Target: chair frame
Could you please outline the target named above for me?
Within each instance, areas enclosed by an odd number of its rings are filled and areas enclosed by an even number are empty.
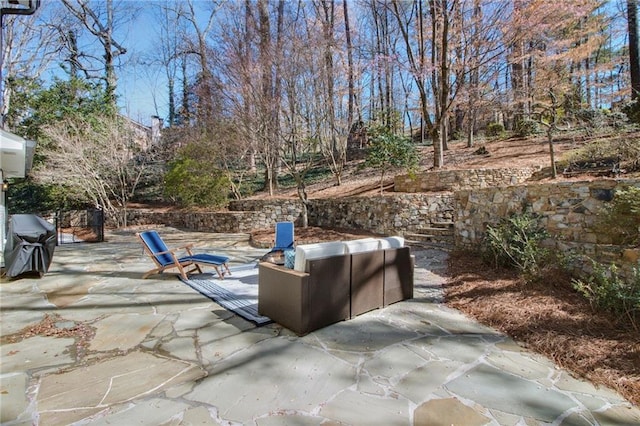
[[[208,265],[213,267],[220,279],[224,279],[225,272],[231,275],[227,262],[221,262],[222,270],[220,270],[220,266],[206,261],[197,259],[198,255],[194,255],[191,249],[194,244],[190,244],[159,252],[153,252],[149,247],[147,243],[143,238],[143,234],[154,232],[166,247],[166,245],[159,234],[155,231],[145,231],[136,234],[143,246],[145,252],[152,260],[157,267],[143,274],[142,279],[145,279],[152,275],[163,273],[167,269],[177,268],[180,276],[184,279],[188,281],[188,275],[195,272],[202,273],[201,265]],[[163,265],[157,257],[166,254],[172,257],[172,261]],[[177,253],[182,250],[188,255],[183,257],[178,257]],[[191,265],[194,268],[188,269]]]

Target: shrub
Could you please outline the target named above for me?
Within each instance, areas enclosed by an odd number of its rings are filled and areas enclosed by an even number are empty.
[[[600,264],[592,260],[593,271],[587,279],[576,279],[572,280],[573,287],[587,299],[593,308],[612,313],[620,319],[627,318],[635,330],[640,329],[640,261],[637,267],[632,269],[631,279],[627,280],[620,276],[615,264],[608,266]]]
[[[369,147],[367,152],[366,165],[380,170],[380,188],[382,193],[385,173],[395,169],[406,169],[412,174],[419,162],[419,157],[415,146],[409,138],[391,133],[386,131],[379,131],[371,139],[369,143]]]
[[[537,217],[525,212],[514,214],[507,218],[502,218],[498,224],[487,228],[487,234],[482,243],[483,256],[496,265],[514,267],[526,275],[533,277],[539,273],[542,263],[549,255],[548,250],[541,246],[541,242],[548,237],[547,231],[540,223]]]
[[[621,162],[633,162],[640,158],[640,139],[630,136],[622,135],[617,137],[594,140],[585,145],[581,148],[570,152],[565,155],[565,159],[569,162],[586,161],[591,161],[607,157],[618,157]]]
[[[626,114],[620,111],[615,111],[607,114],[607,124],[617,130],[624,128],[628,124],[629,119]]]
[[[634,123],[640,124],[640,102],[639,98],[629,102],[623,106],[622,111],[628,118],[628,120]]]
[[[515,131],[516,135],[521,137],[525,137],[540,133],[540,125],[537,121],[529,119],[522,119],[517,122],[515,127]]]
[[[604,127],[606,123],[606,116],[603,110],[596,109],[582,109],[575,112],[575,117],[586,126],[591,129],[600,129]]]
[[[227,202],[230,186],[229,180],[222,171],[211,166],[208,162],[195,160],[188,158],[183,158],[175,161],[170,165],[170,169],[165,177],[165,193],[174,199],[181,205],[187,207],[194,206],[221,207]]]
[[[605,233],[610,236],[613,243],[623,245],[633,245],[640,246],[640,187],[629,186],[616,189],[611,201],[605,205],[600,215],[596,228],[598,232]]]
[[[505,130],[504,125],[500,123],[492,122],[494,123],[489,123],[486,128],[485,133],[487,137],[500,137],[504,134]]]

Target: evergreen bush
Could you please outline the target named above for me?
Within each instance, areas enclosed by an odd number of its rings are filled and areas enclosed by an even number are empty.
[[[500,137],[504,135],[505,131],[504,125],[500,123],[494,122],[487,124],[486,128],[485,133],[487,137]]]
[[[517,122],[515,127],[515,131],[516,135],[521,137],[525,137],[533,135],[540,133],[540,125],[537,121],[529,119],[522,119]]]
[[[224,172],[211,166],[207,161],[199,161],[189,158],[179,158],[170,164],[169,170],[165,177],[165,194],[173,199],[184,207],[198,206],[203,207],[212,207],[216,208],[224,206],[228,200],[228,196],[230,189],[230,183]]]
[[[633,268],[631,277],[628,281],[621,277],[615,264],[607,266],[592,260],[593,272],[586,278],[572,280],[573,287],[589,301],[593,308],[615,314],[620,319],[627,319],[635,330],[640,329],[640,261],[637,267]]]
[[[536,276],[540,272],[542,263],[549,255],[549,251],[541,246],[542,241],[548,237],[547,231],[541,224],[538,218],[528,212],[514,214],[501,220],[496,226],[489,225],[482,246],[483,257],[497,266],[513,267],[531,278]]]
[[[608,203],[604,207],[598,216],[599,220],[596,226],[596,230],[609,236],[613,244],[623,245],[640,246],[640,188],[633,186],[626,186],[616,189],[613,195],[613,199]]]

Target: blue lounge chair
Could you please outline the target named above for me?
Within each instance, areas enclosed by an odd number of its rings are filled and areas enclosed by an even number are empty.
[[[202,273],[200,266],[205,265],[212,266],[215,270],[220,278],[224,280],[224,273],[231,275],[228,265],[229,258],[225,256],[206,254],[194,254],[191,250],[191,245],[176,248],[171,250],[166,245],[158,233],[154,230],[141,232],[136,234],[141,241],[145,251],[151,258],[157,267],[145,273],[142,278],[145,279],[151,275],[161,273],[170,268],[177,268],[182,278],[188,280],[188,274],[195,272]],[[176,253],[182,249],[187,255],[179,257]],[[190,270],[186,268],[193,266]]]
[[[279,251],[283,251],[289,249],[294,248],[294,222],[277,222],[275,228],[275,236],[274,245],[270,252]]]

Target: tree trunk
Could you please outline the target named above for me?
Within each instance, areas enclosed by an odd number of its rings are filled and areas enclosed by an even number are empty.
[[[271,196],[277,186],[277,149],[274,138],[273,108],[276,108],[273,104],[274,99],[273,88],[273,59],[271,45],[271,28],[267,2],[266,0],[258,0],[259,26],[259,56],[261,71],[261,118],[265,123],[261,132],[261,141],[263,148],[265,171],[265,186]]]
[[[553,125],[550,125],[547,130],[547,135],[549,147],[552,174],[552,178],[555,179],[557,176],[557,169],[555,161],[555,153],[553,141]]]
[[[347,51],[348,77],[348,100],[347,123],[347,128],[351,129],[354,119],[355,90],[354,75],[353,50],[349,20],[348,9],[348,2],[343,0],[343,9],[345,25],[345,34]]]
[[[632,99],[636,99],[640,98],[640,60],[639,41],[638,18],[638,5],[637,0],[627,0],[627,15],[629,39],[629,50],[630,72],[632,94],[631,92]]]

